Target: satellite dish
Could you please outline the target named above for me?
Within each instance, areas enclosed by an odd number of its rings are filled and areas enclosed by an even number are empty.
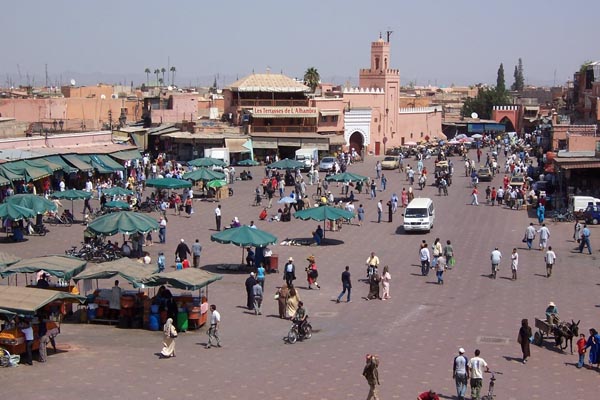
[[[118,97],[118,95],[116,94],[112,94],[111,97],[113,99],[117,99]]]
[[[76,84],[76,83],[75,79],[71,79],[70,82],[71,86],[75,86]]]
[[[475,112],[474,112],[471,114],[471,118],[476,119],[478,119],[478,114]]]
[[[173,88],[172,86],[168,86],[167,88],[170,92],[171,90],[172,92]]]
[[[102,100],[106,99],[106,97],[103,93],[100,97]]]

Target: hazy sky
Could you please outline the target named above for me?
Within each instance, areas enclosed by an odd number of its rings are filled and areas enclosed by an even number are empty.
[[[26,84],[26,73],[38,84],[44,84],[46,63],[51,83],[76,77],[83,83],[131,81],[137,86],[146,80],[144,69],[175,66],[177,84],[210,84],[217,73],[220,87],[252,72],[263,72],[267,69],[300,78],[307,67],[316,66],[324,81],[343,83],[347,80],[356,82],[359,68],[369,67],[370,43],[387,29],[393,30],[391,67],[400,69],[401,83],[450,85],[484,82],[495,83],[497,67],[503,61],[508,87],[512,82],[513,69],[519,57],[523,59],[526,83],[545,85],[562,84],[587,60],[600,60],[597,31],[600,0],[383,0],[379,1],[331,0],[288,1],[284,0],[163,0],[20,0],[5,0],[0,15],[1,51],[0,64],[0,87],[10,78],[16,84]]]

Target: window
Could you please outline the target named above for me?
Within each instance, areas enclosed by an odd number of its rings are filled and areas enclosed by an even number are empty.
[[[334,115],[333,117],[332,115],[332,119],[331,122],[336,123],[338,123],[338,120],[339,116],[338,115]]]

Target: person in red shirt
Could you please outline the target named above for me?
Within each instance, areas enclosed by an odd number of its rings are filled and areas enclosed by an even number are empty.
[[[510,182],[508,175],[505,175],[503,179],[503,186],[505,191],[509,184],[509,180]]]
[[[494,206],[496,201],[497,196],[497,192],[495,187],[493,187],[491,191],[490,200],[491,198],[491,206]]]
[[[440,400],[439,396],[434,391],[430,390],[429,391],[421,393],[417,398],[417,400]]]
[[[584,365],[585,356],[586,352],[586,344],[587,342],[585,338],[585,334],[580,334],[580,338],[578,339],[577,344],[579,359],[577,366],[577,368],[582,368]]]

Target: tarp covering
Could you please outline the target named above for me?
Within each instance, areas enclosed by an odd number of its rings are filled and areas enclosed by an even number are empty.
[[[225,179],[225,174],[221,172],[208,169],[203,167],[193,171],[185,173],[183,176],[183,179],[195,181],[209,181],[217,179]]]
[[[0,172],[7,180],[12,181],[20,181],[24,180],[24,176],[21,174],[13,172],[11,169],[5,167],[6,163],[5,165],[0,165]]]
[[[157,271],[156,265],[149,265],[143,264],[137,261],[126,258],[123,258],[113,261],[96,264],[89,264],[84,271],[73,278],[76,282],[83,279],[109,279],[118,275],[132,284],[136,288],[144,287],[143,286],[142,280],[149,277]]]
[[[21,260],[22,259],[18,257],[8,253],[2,252],[0,252],[0,268],[13,264]]]
[[[10,184],[10,180],[1,175],[0,174],[0,186],[5,186]],[[0,173],[1,174],[1,171]]]
[[[53,155],[51,156],[46,156],[45,159],[54,164],[60,165],[65,173],[73,173],[78,172],[78,169],[70,165],[63,160],[61,156],[57,155]]]
[[[24,161],[16,161],[3,164],[2,167],[7,170],[27,181],[34,180],[34,181],[52,175],[47,170],[35,167],[28,164]]]
[[[25,315],[34,315],[37,310],[54,301],[65,299],[75,299],[81,302],[85,301],[85,297],[65,292],[52,290],[13,286],[0,286],[0,309],[15,313]]]
[[[92,232],[97,234],[110,236],[117,233],[130,234],[137,232],[144,234],[152,230],[159,230],[159,225],[157,220],[149,216],[131,211],[123,211],[104,215],[95,219],[89,223],[88,228]]]
[[[332,221],[340,219],[344,219],[349,220],[355,217],[352,212],[342,209],[334,207],[328,206],[321,206],[319,207],[313,207],[299,211],[294,213],[294,217],[304,220],[313,219],[311,220],[321,221],[328,220]]]
[[[0,271],[0,276],[5,277],[17,273],[34,273],[44,269],[50,275],[68,280],[80,272],[85,268],[87,261],[72,257],[57,255],[52,255],[26,259],[24,259],[12,265],[5,268]]]
[[[152,286],[169,285],[175,288],[186,290],[196,290],[206,286],[213,282],[222,279],[222,275],[216,274],[196,268],[188,268],[186,269],[154,274],[143,280],[144,286]]]
[[[79,170],[83,172],[88,172],[93,171],[94,167],[88,162],[76,155],[70,154],[72,155],[63,155],[62,157],[68,162],[74,166]]]
[[[154,179],[150,179],[146,181],[146,186],[150,187],[154,187],[162,189],[173,189],[188,188],[193,185],[188,180],[172,178],[156,178]]]
[[[142,158],[142,156],[139,150],[123,150],[110,154],[110,156],[119,160],[124,161],[133,160]]]

